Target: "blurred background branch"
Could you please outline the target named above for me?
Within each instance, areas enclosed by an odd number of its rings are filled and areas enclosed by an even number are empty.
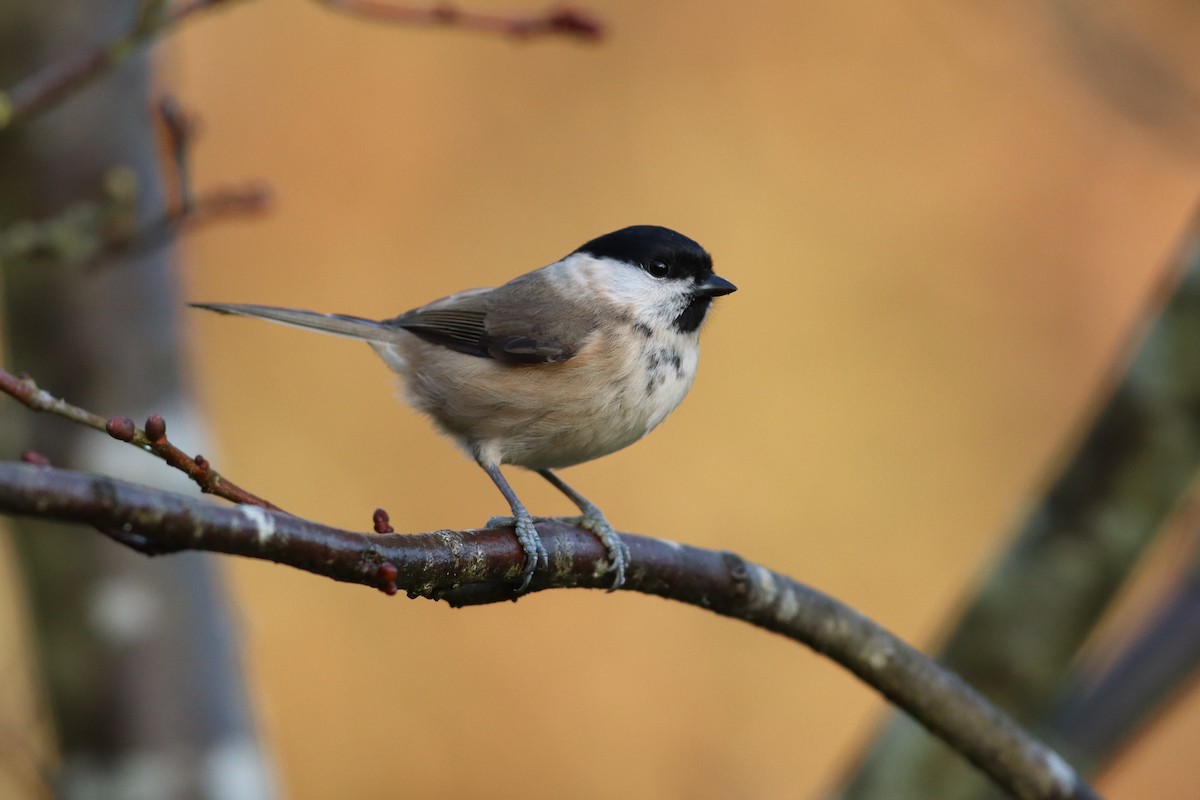
[[[1089,774],[1100,774],[1107,767],[1177,701],[1181,699],[1200,675],[1200,564],[1194,527],[1189,533],[1182,567],[1161,599],[1149,608],[1142,623],[1115,652],[1102,653],[1103,658],[1082,659],[1064,680],[1051,714],[1043,725],[1050,737],[1068,747],[1073,763]]]
[[[257,216],[269,209],[270,189],[262,183],[239,187],[222,187],[193,197],[190,170],[190,149],[194,123],[171,96],[164,96],[157,104],[156,127],[165,150],[162,161],[163,180],[175,190],[167,208],[147,222],[138,221],[138,177],[129,167],[115,166],[104,173],[102,197],[96,201],[76,201],[57,214],[43,220],[20,219],[0,229],[0,267],[20,263],[27,267],[52,263],[88,268],[97,268],[146,255],[169,245],[177,236],[215,222]]]
[[[451,27],[523,38],[546,35],[559,35],[591,41],[599,40],[604,34],[603,24],[593,15],[583,10],[563,7],[549,10],[541,14],[529,15],[490,13],[467,10],[453,3],[439,3],[425,6],[382,2],[375,0],[316,0],[321,4],[340,11],[380,21],[406,25]]]
[[[6,91],[0,91],[0,131],[42,112],[139,53],[142,48],[196,14],[247,0],[140,0],[130,28],[96,48],[63,57],[47,68],[21,80]],[[365,18],[409,25],[450,27],[495,33],[520,38],[548,35],[559,35],[586,40],[598,40],[603,34],[603,26],[597,19],[584,11],[563,8],[536,15],[512,15],[466,11],[449,2],[425,7],[358,0],[317,0],[320,4]]]
[[[1093,771],[1163,699],[1173,696],[1200,665],[1200,649],[1171,645],[1176,637],[1154,632],[1169,618],[1179,625],[1197,616],[1197,609],[1178,608],[1160,619],[1151,614],[1136,649],[1159,644],[1152,656],[1143,652],[1137,660],[1147,666],[1136,673],[1123,669],[1124,682],[1104,682],[1108,693],[1100,701],[1110,712],[1131,701],[1139,712],[1104,718],[1120,730],[1087,729],[1057,716],[1066,695],[1080,700],[1071,669],[1083,646],[1128,581],[1144,552],[1188,494],[1200,467],[1200,219],[1195,218],[1143,316],[1125,369],[1113,376],[1108,397],[1062,469],[1030,513],[1005,556],[991,572],[952,629],[938,659],[1003,708],[1040,733],[1052,737],[1069,754],[1076,748]],[[848,800],[878,797],[884,790],[894,799],[991,797],[991,789],[956,764],[951,753],[901,717],[894,718],[879,737],[842,796]],[[1182,576],[1175,603],[1197,601],[1191,572]],[[1071,734],[1106,743],[1102,746],[1072,743]]]

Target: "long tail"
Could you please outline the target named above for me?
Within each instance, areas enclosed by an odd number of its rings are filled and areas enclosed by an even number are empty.
[[[376,343],[386,344],[396,340],[398,330],[379,322],[352,316],[319,313],[305,310],[258,305],[203,303],[190,303],[191,307],[209,310],[217,313],[259,318],[292,326],[315,330],[326,333]]]

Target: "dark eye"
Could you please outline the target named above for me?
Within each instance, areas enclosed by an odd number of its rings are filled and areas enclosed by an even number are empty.
[[[658,260],[654,260],[647,263],[644,268],[647,273],[656,278],[665,278],[670,274],[670,269],[668,265],[662,261]]]

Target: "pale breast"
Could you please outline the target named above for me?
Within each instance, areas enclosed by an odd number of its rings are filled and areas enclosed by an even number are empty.
[[[412,336],[404,336],[394,344],[376,348],[393,369],[404,378],[407,399],[413,406],[429,415],[440,429],[473,454],[484,450],[495,460],[535,469],[566,467],[606,455],[634,443],[659,424],[682,401],[694,379],[698,357],[696,337],[672,332],[660,337],[626,329],[618,336],[597,335],[572,358],[562,363],[515,366],[452,351]]]

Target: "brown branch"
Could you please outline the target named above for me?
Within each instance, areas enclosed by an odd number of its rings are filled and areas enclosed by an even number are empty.
[[[443,599],[456,606],[513,600],[525,558],[510,530],[442,531],[411,535],[354,533],[255,507],[229,508],[101,476],[9,462],[0,464],[0,512],[84,523],[121,534],[117,540],[144,552],[211,551],[269,560],[342,581],[367,585],[390,593],[402,588],[411,597]],[[729,553],[705,550],[655,538],[623,534],[634,560],[624,588],[695,605],[795,639],[845,666],[918,720],[1015,796],[1029,800],[1093,800],[1099,796],[1060,757],[1034,739],[955,676],[851,608],[807,586]],[[593,535],[558,521],[538,523],[552,567],[535,575],[530,591],[570,587],[608,588],[603,548]]]
[[[34,411],[50,413],[84,426],[107,433],[115,439],[129,443],[156,456],[172,467],[185,473],[203,492],[213,494],[236,503],[253,505],[283,512],[280,508],[227,480],[201,455],[191,457],[170,442],[166,435],[166,423],[160,415],[152,415],[147,421],[145,430],[138,429],[128,417],[105,418],[58,398],[39,388],[32,378],[15,376],[0,368],[0,392],[9,395]],[[26,454],[27,460],[36,464],[39,454],[32,452]]]
[[[426,6],[399,5],[373,0],[316,0],[321,4],[336,10],[381,21],[407,25],[442,26],[506,35],[522,39],[545,35],[564,35],[588,41],[597,41],[604,36],[603,24],[596,18],[581,10],[569,8],[552,9],[537,15],[519,15],[466,11],[451,3],[443,3]]]

